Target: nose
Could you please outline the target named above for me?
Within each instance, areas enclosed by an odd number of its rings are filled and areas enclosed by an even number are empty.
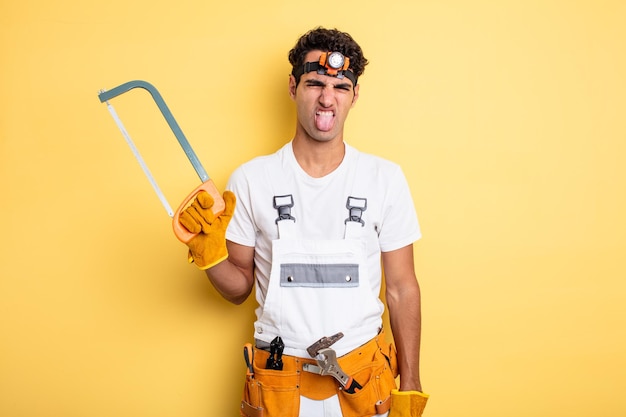
[[[334,99],[334,87],[331,85],[326,85],[321,89],[319,99],[320,104],[324,106],[325,107],[327,107],[331,105]]]

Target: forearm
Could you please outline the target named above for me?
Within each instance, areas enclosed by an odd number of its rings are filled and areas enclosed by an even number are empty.
[[[226,260],[213,267],[206,270],[206,274],[212,284],[219,293],[227,300],[235,304],[240,304],[244,302],[250,294],[252,287],[245,275],[239,268],[228,260]]]
[[[414,284],[406,286],[400,291],[388,292],[387,297],[391,327],[398,354],[398,362],[400,377],[400,391],[407,391],[413,390],[422,391],[419,369],[420,369],[421,315],[420,290],[416,280]]]
[[[207,269],[206,273],[209,279],[218,292],[227,300],[235,304],[240,304],[244,302],[251,292],[254,285],[254,248],[240,245],[228,241],[227,246],[229,255],[227,259],[211,268]]]

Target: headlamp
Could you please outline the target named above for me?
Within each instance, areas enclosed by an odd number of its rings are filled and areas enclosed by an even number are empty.
[[[353,85],[357,85],[357,79],[353,72],[348,69],[350,64],[350,59],[339,52],[335,51],[335,52],[323,52],[318,62],[307,62],[302,67],[293,69],[292,73],[298,80],[303,74],[314,71],[322,75],[332,76],[340,79],[344,78],[344,76],[352,81]]]
[[[343,71],[348,69],[350,60],[339,52],[326,52],[320,56],[319,65],[325,67],[328,74],[332,75],[336,75],[339,70]]]

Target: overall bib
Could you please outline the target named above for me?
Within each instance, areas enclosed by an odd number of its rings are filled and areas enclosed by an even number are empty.
[[[345,239],[329,240],[309,240],[298,237],[298,225],[294,219],[286,218],[278,220],[279,238],[272,242],[273,256],[269,285],[262,314],[255,324],[255,338],[268,342],[278,335],[285,341],[285,354],[303,357],[309,357],[306,348],[321,337],[343,332],[345,336],[333,346],[339,357],[373,338],[380,329],[380,300],[372,293],[365,259],[366,241],[359,238],[364,228],[358,221],[346,221]]]

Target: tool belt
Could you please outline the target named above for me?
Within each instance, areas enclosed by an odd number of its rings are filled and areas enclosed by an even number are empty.
[[[315,359],[290,356],[286,355],[282,356],[283,370],[264,369],[270,353],[262,349],[254,348],[254,375],[247,375],[240,412],[243,417],[297,417],[299,413],[300,395],[315,400],[323,400],[337,394],[344,417],[362,417],[385,413],[389,410],[391,403],[390,391],[396,388],[397,363],[395,346],[385,340],[382,330],[374,339],[338,359],[339,366],[363,386],[361,390],[351,394],[340,389],[340,385],[333,377],[314,374],[303,370],[303,364],[316,364]]]

